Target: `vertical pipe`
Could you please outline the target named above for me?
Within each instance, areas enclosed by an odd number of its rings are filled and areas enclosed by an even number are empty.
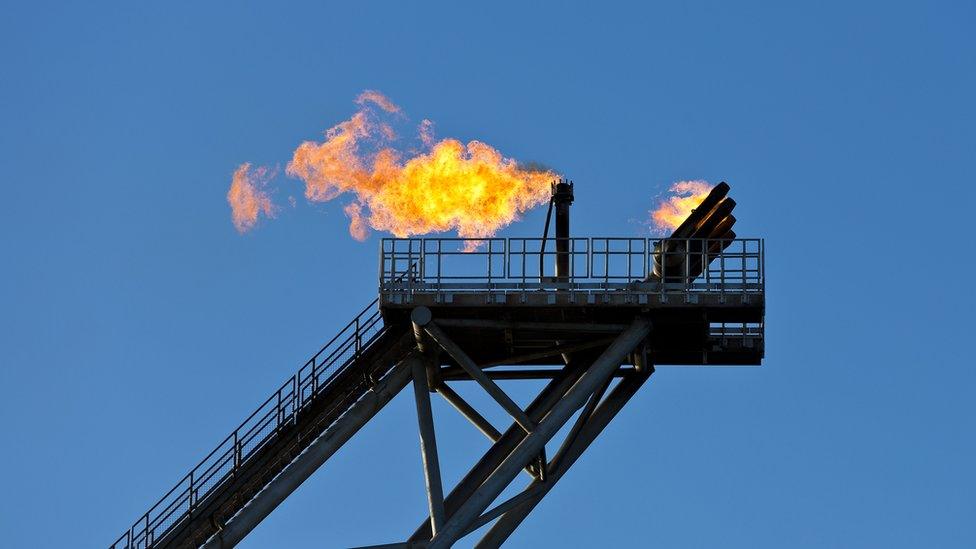
[[[565,180],[561,180],[553,186],[553,199],[556,215],[555,231],[556,239],[556,282],[569,282],[571,274],[570,269],[570,226],[569,209],[574,199],[573,183]]]

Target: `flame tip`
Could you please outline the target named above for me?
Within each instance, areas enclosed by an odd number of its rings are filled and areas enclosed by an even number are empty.
[[[664,234],[678,227],[706,197],[714,186],[703,180],[684,180],[673,183],[667,190],[673,195],[661,201],[657,208],[650,212],[651,222],[655,231]]]

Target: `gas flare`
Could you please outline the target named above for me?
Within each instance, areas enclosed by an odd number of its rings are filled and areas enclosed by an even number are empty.
[[[522,213],[549,200],[551,182],[561,177],[549,168],[523,166],[483,142],[473,140],[466,143],[450,138],[437,141],[433,133],[433,122],[424,118],[416,130],[421,149],[405,153],[391,144],[398,139],[392,124],[403,118],[402,109],[375,90],[366,90],[355,99],[359,109],[348,119],[326,130],[324,142],[306,141],[297,147],[286,169],[286,174],[304,181],[306,199],[311,202],[327,202],[347,193],[352,200],[342,208],[350,220],[349,233],[358,240],[366,240],[371,229],[389,232],[398,237],[455,230],[460,237],[483,238],[492,236],[501,228],[517,220]],[[252,228],[260,211],[270,216],[271,201],[250,181],[245,163],[236,173],[228,199],[236,193],[244,198],[240,211],[233,201],[235,224],[242,232]],[[262,200],[255,207],[254,198]]]
[[[275,209],[269,196],[263,189],[270,177],[270,171],[265,167],[256,167],[252,173],[250,163],[244,163],[238,167],[233,176],[231,185],[226,197],[232,209],[232,219],[236,228],[241,234],[254,227],[260,214],[270,218],[274,217]]]
[[[657,231],[663,234],[669,233],[678,227],[705,198],[714,185],[702,180],[693,180],[691,181],[680,181],[673,184],[668,191],[674,195],[661,202],[657,209],[650,212],[652,224]]]
[[[350,118],[329,129],[323,142],[306,141],[296,149],[286,173],[304,181],[306,198],[313,202],[329,201],[347,192],[354,200],[343,209],[351,221],[349,230],[354,239],[365,240],[370,228],[389,232],[398,237],[456,230],[460,237],[488,237],[517,219],[524,211],[548,201],[551,181],[560,177],[554,171],[526,169],[487,144],[477,141],[463,143],[455,139],[434,140],[432,121],[425,119],[418,126],[418,137],[424,147],[422,151],[408,158],[399,150],[384,145],[394,140],[394,133],[373,105],[388,113],[399,114],[401,109],[378,91],[366,91],[355,100],[362,108]]]

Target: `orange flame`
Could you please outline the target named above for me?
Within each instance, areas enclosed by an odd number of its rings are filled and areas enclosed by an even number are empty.
[[[232,219],[236,228],[241,234],[254,227],[257,222],[259,215],[263,213],[268,218],[274,217],[274,208],[268,195],[262,189],[269,178],[269,170],[264,167],[258,167],[252,172],[250,163],[244,163],[238,167],[234,174],[227,198],[232,210]]]
[[[713,187],[708,182],[701,180],[675,182],[668,190],[675,195],[662,201],[658,208],[650,212],[652,222],[657,231],[663,234],[670,232],[677,228],[705,198]]]
[[[365,240],[370,228],[389,232],[399,237],[455,230],[460,237],[488,237],[517,219],[524,212],[549,200],[551,182],[559,175],[549,170],[526,169],[487,144],[477,141],[464,144],[455,139],[433,140],[433,122],[424,119],[418,127],[418,136],[426,151],[405,159],[400,151],[390,147],[382,147],[370,154],[368,146],[392,141],[395,136],[390,126],[379,120],[380,113],[371,108],[374,104],[387,113],[400,113],[399,107],[377,92],[365,91],[355,101],[363,107],[349,119],[329,129],[324,142],[304,142],[294,152],[286,173],[304,181],[306,198],[314,202],[329,201],[344,193],[350,193],[354,200],[343,209],[351,221],[349,230],[354,239]]]

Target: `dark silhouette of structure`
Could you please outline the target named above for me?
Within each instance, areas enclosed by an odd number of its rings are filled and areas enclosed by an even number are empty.
[[[158,547],[233,547],[408,384],[414,388],[428,498],[428,516],[404,541],[388,547],[449,547],[458,539],[494,520],[478,547],[496,547],[503,543],[655,371],[655,365],[760,364],[763,355],[764,247],[761,239],[735,239],[728,187],[722,182],[668,239],[569,237],[569,209],[573,199],[572,183],[554,184],[556,220],[555,250],[549,251],[541,238],[422,238],[382,240],[378,297],[276,391],[241,425],[112,545],[112,549]],[[447,495],[440,479],[438,452],[430,405],[430,393],[440,394],[491,441],[491,447]],[[504,430],[494,426],[450,387],[461,381],[476,381],[513,419]],[[524,410],[496,384],[496,380],[547,379],[547,384]],[[523,473],[531,478],[526,488],[505,502],[494,501]],[[572,425],[554,455],[547,456],[546,445],[565,425]]]

